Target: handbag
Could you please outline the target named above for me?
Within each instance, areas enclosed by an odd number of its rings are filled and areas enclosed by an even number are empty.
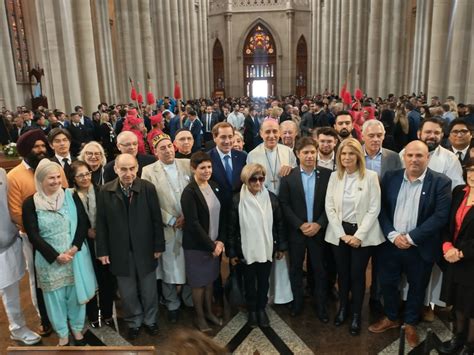
[[[232,306],[240,306],[246,304],[244,287],[243,274],[242,270],[243,264],[238,264],[234,266],[230,265],[230,274],[226,281],[224,288],[226,298]]]

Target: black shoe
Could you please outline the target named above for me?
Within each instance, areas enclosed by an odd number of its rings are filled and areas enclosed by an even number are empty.
[[[90,321],[89,323],[90,327],[96,329],[94,328],[99,328],[100,326],[100,321],[98,320],[94,320],[96,321]]]
[[[86,340],[84,339],[86,338],[83,338],[79,340],[75,339],[74,340],[74,345],[77,346],[86,346],[87,344]]]
[[[104,324],[110,327],[115,330],[116,330],[115,328],[115,324],[113,318],[103,319],[103,324]]]
[[[133,340],[137,339],[139,334],[140,328],[138,327],[134,328],[129,328],[128,331],[128,338],[129,340]]]
[[[149,335],[154,336],[158,334],[159,328],[157,324],[155,323],[154,323],[150,325],[145,325],[145,329]]]
[[[258,325],[263,328],[267,328],[270,327],[270,322],[268,317],[265,311],[263,310],[257,312]]]
[[[298,304],[298,305],[293,302],[292,306],[291,307],[291,313],[290,313],[292,317],[294,317],[298,316],[303,313],[303,308],[301,304]]]
[[[474,355],[474,346],[472,345],[465,345],[462,350],[459,354],[460,355]]]
[[[176,310],[168,311],[168,320],[173,324],[177,323],[179,316],[179,311],[178,309]]]
[[[462,348],[465,342],[465,338],[463,334],[461,333],[457,333],[448,341],[443,342],[439,347],[437,350],[442,354],[454,354],[460,351]]]
[[[329,322],[329,318],[326,306],[320,305],[317,308],[317,316],[320,321],[325,324]]]
[[[356,336],[360,334],[361,326],[361,319],[360,314],[353,314],[350,329],[350,334],[354,336]]]
[[[335,326],[339,326],[343,324],[347,318],[347,310],[345,306],[341,306],[334,320],[334,324]]]
[[[248,320],[247,325],[253,328],[257,327],[258,323],[257,314],[255,311],[251,311],[253,312],[248,312]]]

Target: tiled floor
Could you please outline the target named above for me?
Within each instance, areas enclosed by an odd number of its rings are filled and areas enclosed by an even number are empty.
[[[324,324],[318,321],[308,298],[304,314],[295,318],[291,317],[288,307],[284,305],[271,306],[268,312],[271,321],[273,338],[274,342],[271,341],[272,337],[258,328],[251,331],[248,335],[236,348],[235,353],[244,354],[270,354],[279,352],[275,346],[275,338],[283,340],[284,345],[278,349],[288,349],[295,354],[368,354],[398,354],[398,339],[399,331],[395,329],[382,334],[370,334],[367,329],[369,322],[375,321],[379,316],[370,312],[366,304],[364,307],[362,324],[363,328],[360,336],[354,337],[348,333],[348,324],[336,328],[332,323]],[[172,325],[167,321],[166,312],[161,306],[159,323],[160,327],[159,335],[152,337],[142,331],[138,339],[132,342],[133,345],[155,345],[157,349],[169,339],[175,329],[182,328],[193,328],[193,309],[183,309],[178,324]],[[215,327],[210,335],[220,344],[225,345],[236,335],[246,322],[246,315],[243,310],[235,309],[231,320],[222,327]],[[87,338],[94,342],[101,342],[107,345],[120,345],[126,344],[126,326],[119,318],[119,334],[106,327],[94,331]],[[38,320],[30,299],[26,277],[21,284],[21,299],[28,324],[33,327],[37,326]],[[419,325],[420,338],[424,338],[427,327],[431,327],[436,334],[443,340],[449,337],[450,333],[447,327],[448,323],[437,318],[432,324],[423,323]],[[8,324],[2,305],[0,315],[0,354],[3,354],[8,346],[17,344],[9,339]],[[42,340],[42,345],[54,345],[58,343],[55,334]],[[337,303],[330,303],[330,317],[334,317],[336,311]],[[448,315],[444,312],[436,313],[444,321]],[[219,313],[220,309],[216,307],[216,312]]]

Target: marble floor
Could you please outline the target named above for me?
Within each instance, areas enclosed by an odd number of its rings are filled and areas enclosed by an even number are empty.
[[[238,354],[385,354],[399,354],[399,330],[394,329],[382,334],[370,334],[367,329],[369,323],[378,319],[379,315],[370,311],[366,301],[363,312],[364,316],[361,335],[356,337],[349,335],[348,324],[336,328],[332,323],[323,324],[317,319],[308,297],[306,302],[304,315],[291,318],[289,308],[285,305],[275,305],[268,307],[267,311],[271,322],[271,328],[263,329],[258,328],[252,329],[246,326],[246,317],[245,310],[234,309],[231,319],[223,326],[214,328],[213,332],[209,334],[217,343],[227,347],[229,351]],[[142,330],[138,339],[132,342],[126,340],[126,326],[120,318],[120,302],[117,306],[118,312],[117,324],[119,333],[106,326],[100,328],[87,330],[85,336],[89,345],[103,346],[110,345],[153,345],[159,350],[162,345],[166,343],[177,329],[188,328],[193,328],[193,314],[192,309],[182,308],[178,323],[173,325],[168,322],[166,310],[160,305],[160,317],[159,321],[160,331],[157,336],[152,337]],[[420,323],[418,329],[421,340],[425,338],[427,330],[431,329],[438,339],[447,340],[451,335],[447,312],[436,311],[435,321],[431,323]],[[21,300],[28,325],[34,328],[39,324],[30,298],[27,279],[21,281]],[[9,339],[8,324],[3,306],[0,306],[0,354],[4,354],[8,346],[15,346],[19,344]],[[405,354],[423,354],[424,343],[414,349],[410,349],[406,344]],[[57,345],[57,339],[54,334],[43,339],[41,345]],[[338,304],[332,301],[329,308],[331,318],[333,318]],[[216,306],[216,313],[220,313],[221,309]],[[438,353],[433,350],[432,354]]]

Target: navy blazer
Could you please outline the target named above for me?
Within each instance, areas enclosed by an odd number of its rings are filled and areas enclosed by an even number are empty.
[[[423,259],[428,262],[436,262],[441,256],[441,234],[448,222],[451,203],[451,180],[443,174],[435,172],[428,168],[424,180],[419,204],[417,225],[415,229],[409,231],[410,237],[417,246],[418,251]],[[394,214],[398,196],[404,176],[405,169],[386,172],[381,184],[382,192],[382,198],[381,211],[379,217],[379,221],[384,234],[386,238],[390,232],[395,231],[393,224]],[[390,242],[387,242],[395,248],[397,247]]]
[[[197,117],[194,121],[190,130],[194,140],[194,143],[192,148],[192,152],[195,152],[201,149],[202,145],[202,124],[201,122]],[[191,121],[187,120],[184,125],[184,127],[188,129],[191,125]]]
[[[211,179],[218,184],[222,192],[222,199],[225,206],[230,206],[232,202],[233,193],[240,191],[242,184],[240,177],[241,172],[246,163],[247,156],[243,152],[231,149],[232,167],[232,185],[228,182],[224,166],[217,150],[217,148],[213,148],[208,153],[211,158],[213,170]]]

